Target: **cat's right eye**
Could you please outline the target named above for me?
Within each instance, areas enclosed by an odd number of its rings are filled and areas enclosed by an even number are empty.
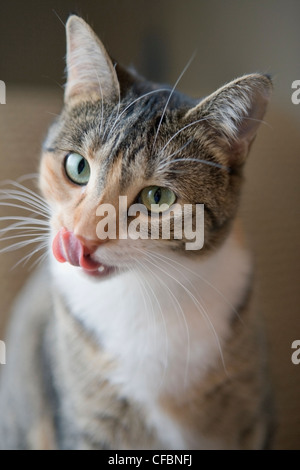
[[[85,185],[88,183],[90,176],[90,167],[88,162],[85,158],[80,155],[76,153],[69,153],[65,159],[65,163],[64,164],[66,173],[69,179],[74,183],[80,185]]]

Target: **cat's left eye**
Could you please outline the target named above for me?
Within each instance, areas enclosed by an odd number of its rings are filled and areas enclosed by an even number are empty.
[[[69,179],[76,184],[81,185],[85,185],[88,183],[90,176],[90,167],[88,162],[85,158],[80,155],[76,153],[71,153],[66,156],[65,162],[65,171]]]
[[[140,199],[141,203],[145,205],[150,212],[161,213],[165,212],[175,202],[176,198],[175,193],[171,190],[167,188],[156,186],[150,186],[145,188],[144,188],[140,194]]]

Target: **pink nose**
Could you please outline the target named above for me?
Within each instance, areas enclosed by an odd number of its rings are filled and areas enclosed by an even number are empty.
[[[97,247],[95,241],[91,242],[82,237],[78,237],[72,232],[64,228],[62,228],[57,234],[53,240],[52,249],[54,255],[57,260],[62,263],[67,262],[74,266],[79,266],[90,271],[96,271],[102,264],[91,259],[90,255],[94,253]]]
[[[101,240],[98,241],[87,239],[80,235],[74,235],[79,241],[82,245],[84,250],[84,255],[90,255],[94,253],[97,249],[101,243]]]

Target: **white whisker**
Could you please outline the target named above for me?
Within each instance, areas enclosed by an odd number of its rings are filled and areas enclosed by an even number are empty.
[[[169,294],[175,303],[175,308],[176,306],[179,308],[176,308],[176,313],[180,312],[185,328],[186,333],[187,337],[187,351],[186,355],[185,378],[185,385],[187,384],[188,372],[189,365],[190,361],[190,334],[188,324],[186,319],[185,314],[177,298],[173,292],[171,290],[165,281],[160,277],[160,281],[165,287],[169,293]],[[156,268],[157,268],[167,276],[172,278],[172,276],[171,276],[157,264],[154,262],[148,259],[149,260],[145,260]],[[142,250],[135,247],[136,250],[139,251],[144,254],[149,254],[144,250]]]
[[[10,226],[0,229],[0,234],[4,235],[9,232],[15,231],[25,233],[29,231],[47,232],[49,232],[49,227],[47,226],[44,227],[37,224],[36,226],[29,225],[25,225],[25,222],[17,222],[17,223],[9,225]],[[0,221],[1,223],[1,219],[0,217]]]
[[[32,212],[33,210],[33,208],[32,207],[28,207],[17,204],[5,202],[0,202],[0,206],[5,206],[10,207],[19,208],[23,210]],[[35,209],[35,213],[42,216],[46,217],[44,213],[39,211]],[[0,195],[0,201],[3,200],[3,199]],[[13,199],[11,198],[7,198],[7,196],[5,199]]]
[[[169,94],[167,101],[163,110],[163,112],[157,129],[152,147],[152,152],[154,150],[159,132],[163,119],[172,96],[178,84],[185,73],[191,64],[195,56],[195,52],[186,65],[178,78]]]
[[[212,322],[208,314],[204,308],[200,303],[197,298],[193,295],[189,289],[175,277],[173,276],[167,271],[162,268],[158,265],[155,264],[157,267],[159,269],[176,282],[182,287],[187,294],[192,300],[195,306],[198,307],[199,311],[200,311],[210,327],[215,338],[218,349],[219,349],[220,355],[225,372],[227,373],[224,357],[221,344],[218,335]],[[151,255],[150,253],[143,250],[146,256],[153,259],[153,252]]]
[[[45,204],[41,204],[40,201],[35,199],[29,195],[24,193],[17,190],[5,190],[7,191],[0,190],[1,200],[13,200],[23,202],[27,204],[35,209],[38,209],[42,214],[46,216],[49,215],[49,207]]]
[[[210,118],[205,117],[207,118],[202,118],[194,121],[186,125],[177,131],[167,142],[162,149],[160,149],[159,153],[160,153],[164,152],[167,146],[182,132],[188,128],[195,125],[195,124],[206,121]]]
[[[0,206],[5,207],[12,208],[31,213],[30,216],[16,215],[0,216],[0,223],[12,222],[10,224],[0,229],[0,242],[11,241],[15,240],[13,243],[0,249],[1,254],[28,247],[33,245],[37,245],[29,253],[24,256],[14,265],[12,269],[23,263],[24,265],[37,253],[47,248],[48,244],[50,229],[49,225],[50,213],[50,208],[43,198],[32,190],[22,184],[21,182],[29,179],[36,178],[37,174],[29,174],[22,177],[15,181],[8,180],[1,183],[0,194]],[[3,188],[4,184],[11,186]]]
[[[134,270],[131,266],[130,271],[135,275],[143,300],[145,310],[144,311],[146,316],[147,322],[147,330],[146,330],[144,346],[147,351],[146,340],[151,346],[151,335],[149,334],[149,330],[151,333],[150,324],[151,319],[154,325],[155,318],[153,305],[152,298],[144,285],[141,281],[143,275],[139,268],[136,265]],[[140,358],[138,366],[136,369],[139,374],[138,368],[146,365],[142,363],[143,355],[140,355]],[[152,312],[149,316],[148,306],[146,300],[145,295],[146,293]],[[153,340],[156,348],[156,334]],[[139,272],[140,276],[137,276],[136,270]]]
[[[40,241],[44,241],[44,237],[40,236],[33,239],[28,240],[24,240],[20,242],[15,243],[4,248],[3,247],[0,251],[0,254],[16,250],[22,248],[31,244],[36,243]]]
[[[159,89],[153,90],[142,95],[134,100],[128,105],[125,108],[119,115],[111,129],[109,133],[107,138],[109,139],[109,138],[111,134],[114,130],[117,124],[124,113],[132,106],[137,102],[146,97],[155,93],[166,91],[168,91],[169,90],[165,88],[161,88]]]
[[[167,157],[165,158],[170,159],[179,153],[185,148],[192,142],[192,139],[189,140],[178,149],[172,153],[173,154],[167,156]]]
[[[225,302],[232,312],[236,315],[238,319],[242,322],[242,319],[241,319],[239,314],[235,307],[230,303],[223,293],[206,279],[198,273],[187,267],[182,263],[180,263],[177,261],[160,253],[159,254],[159,258],[164,258],[168,260],[172,263],[177,265],[182,269],[183,269],[199,279],[203,282],[218,294]]]
[[[39,173],[30,173],[28,174],[27,174],[20,176],[17,180],[18,183],[22,183],[21,182],[33,179],[38,179],[39,177]]]
[[[40,266],[48,256],[48,251],[46,250],[45,252],[40,255],[37,259],[38,260],[35,260],[31,267],[32,270],[36,265]],[[47,248],[47,244],[46,247],[44,248]]]
[[[21,184],[16,181],[10,180],[6,180],[2,182],[1,181],[1,186],[5,184],[12,185],[10,186],[16,187],[22,191],[23,191],[26,193],[28,193],[28,198],[30,194],[35,202],[39,201],[43,207],[44,206],[47,210],[48,208],[48,206],[44,199],[38,194]],[[10,191],[9,188],[8,191]],[[26,177],[28,176],[27,174]]]
[[[158,389],[162,386],[166,376],[168,364],[168,353],[169,349],[168,334],[166,323],[160,303],[157,296],[154,291],[151,285],[145,277],[144,279],[145,281],[152,294],[152,295],[158,306],[158,310],[160,314],[163,324],[164,331],[165,337],[165,346],[166,350],[165,354],[164,367],[163,376],[162,374],[161,380],[158,386]],[[142,262],[136,259],[135,258],[135,262],[141,265],[143,269],[145,269],[156,281],[156,278],[152,270]],[[153,317],[155,320],[155,313],[154,315],[153,305],[152,308]],[[152,305],[152,301],[151,299],[151,303]]]
[[[99,86],[101,99],[101,117],[99,133],[100,137],[102,134],[103,123],[104,117],[104,110],[103,95],[103,91],[99,76],[96,70],[95,71],[97,78]]]
[[[46,248],[47,248],[48,244],[45,242],[43,243],[41,243],[38,247],[33,250],[28,254],[21,258],[21,259],[10,269],[13,270],[18,266],[23,263],[23,266],[25,266],[33,256],[40,251]],[[47,253],[42,253],[42,255],[35,261],[31,267],[32,268],[40,261],[41,257],[45,255],[47,256],[48,253],[46,252]]]
[[[24,233],[10,236],[6,237],[2,237],[1,235],[0,240],[1,242],[10,240],[20,238],[32,237],[36,236],[36,233],[32,233],[28,232],[30,233]]]
[[[220,164],[206,160],[194,158],[179,158],[181,159],[177,159],[165,162],[161,165],[158,167],[158,171],[161,171],[166,167],[175,163],[180,162],[185,162],[185,163],[190,161],[193,162],[201,163],[206,165],[211,166],[229,171],[229,168],[221,164]],[[171,170],[175,172],[179,170],[173,170],[173,169]],[[180,170],[178,171],[182,171],[184,170]]]
[[[119,118],[121,102],[120,86],[118,89],[118,105],[116,113],[116,117],[113,125],[112,128],[114,128],[116,122]],[[105,135],[109,124],[109,123],[108,124],[105,130]],[[114,68],[116,68],[117,64],[115,64]],[[109,134],[110,136],[110,131]]]
[[[48,226],[49,224],[45,220],[37,219],[29,217],[19,216],[1,216],[0,218],[0,222],[4,221],[13,220],[19,221],[22,222],[22,221],[27,223],[29,221],[35,224],[35,225]]]

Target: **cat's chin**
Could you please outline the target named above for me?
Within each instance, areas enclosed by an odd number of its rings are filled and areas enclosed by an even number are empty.
[[[116,268],[107,266],[102,264],[96,269],[94,270],[89,270],[82,268],[81,267],[81,271],[87,276],[96,279],[103,279],[109,277],[115,273],[116,272]]]

